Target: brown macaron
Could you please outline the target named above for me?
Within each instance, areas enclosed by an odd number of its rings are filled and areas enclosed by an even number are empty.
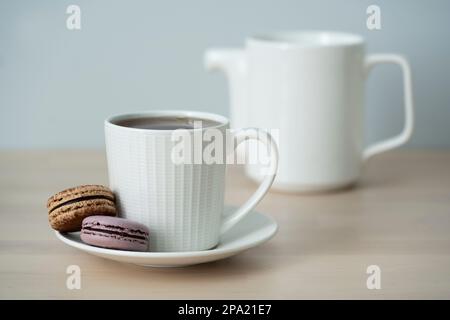
[[[98,215],[115,216],[117,212],[115,205],[115,198],[113,192],[107,187],[100,185],[84,185],[64,190],[50,197],[47,202],[48,213],[48,217],[51,227],[56,230],[62,232],[72,232],[81,230],[83,219],[89,216]]]

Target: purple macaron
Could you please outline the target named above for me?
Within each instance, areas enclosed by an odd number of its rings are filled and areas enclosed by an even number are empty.
[[[100,247],[113,249],[133,251],[148,251],[149,235],[149,231],[147,227],[141,224],[122,218],[107,216],[89,216],[82,221],[81,240],[88,244]]]

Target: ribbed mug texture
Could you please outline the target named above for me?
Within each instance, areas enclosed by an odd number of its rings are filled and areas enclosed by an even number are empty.
[[[150,231],[149,251],[187,251],[204,250],[214,247],[219,242],[219,232],[222,218],[224,198],[225,164],[175,164],[171,158],[172,149],[176,142],[171,141],[171,135],[166,132],[159,134],[154,131],[137,130],[106,124],[105,129],[105,134],[109,179],[110,187],[116,196],[117,206],[120,216],[146,225]],[[225,134],[226,124],[219,129]]]

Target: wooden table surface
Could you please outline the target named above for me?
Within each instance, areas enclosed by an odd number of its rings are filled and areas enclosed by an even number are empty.
[[[0,151],[0,298],[137,298],[160,299],[234,298],[243,299],[362,298],[450,298],[450,152],[424,151],[411,150],[385,154],[371,160],[366,166],[361,182],[356,188],[335,193],[305,195],[285,194],[272,192],[258,205],[258,210],[274,217],[279,222],[279,232],[273,239],[263,245],[226,260],[184,268],[150,269],[106,260],[76,250],[58,241],[48,224],[45,204],[48,197],[61,189],[79,184],[94,183],[107,184],[106,160],[103,151]],[[230,169],[227,185],[226,203],[236,205],[241,203],[256,186],[246,179],[239,168]],[[77,264],[81,269],[81,290],[66,289],[66,267]],[[369,290],[366,286],[368,265],[378,265],[381,270],[381,290]]]

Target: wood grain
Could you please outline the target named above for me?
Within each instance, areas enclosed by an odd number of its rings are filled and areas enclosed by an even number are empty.
[[[150,299],[245,298],[251,299],[350,298],[450,298],[450,152],[422,151],[405,151],[386,154],[373,159],[367,164],[362,180],[355,188],[335,193],[302,195],[271,192],[258,206],[258,210],[272,215],[280,224],[279,234],[269,242],[230,259],[186,268],[152,269],[118,263],[91,256],[66,246],[58,241],[48,225],[45,203],[48,197],[61,189],[80,184],[92,183],[107,184],[106,160],[103,151],[1,151],[0,157],[0,298],[146,298]],[[241,204],[256,186],[243,176],[242,168],[230,168],[226,202],[235,205]],[[66,285],[66,267],[73,264],[80,265],[82,272],[82,290],[67,290]],[[366,285],[366,267],[373,264],[381,266],[381,290],[367,290]]]

